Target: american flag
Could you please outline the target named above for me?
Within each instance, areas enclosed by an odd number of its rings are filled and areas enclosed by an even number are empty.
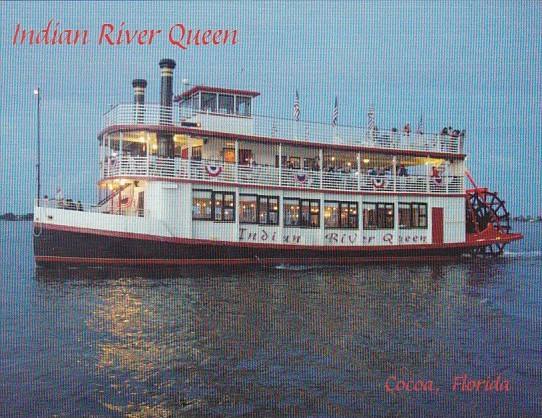
[[[293,111],[293,115],[295,120],[298,121],[300,120],[300,107],[298,91],[296,89],[296,93],[294,101]]]
[[[423,115],[424,114],[421,114],[419,119],[418,124],[416,131],[416,133],[421,134],[422,134],[424,130]]]
[[[335,102],[332,114],[332,119],[331,123],[332,127],[336,127],[338,123],[338,101],[336,96],[335,98]]]
[[[370,131],[374,130],[376,126],[375,119],[375,110],[373,106],[372,105],[369,109],[368,116],[368,128]]]

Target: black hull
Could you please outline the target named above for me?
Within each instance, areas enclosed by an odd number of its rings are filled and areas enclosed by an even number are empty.
[[[227,265],[260,264],[270,265],[283,264],[348,264],[370,262],[382,262],[406,260],[415,261],[425,261],[431,259],[443,259],[457,258],[471,249],[464,245],[418,245],[370,248],[372,247],[299,247],[283,245],[268,246],[257,244],[180,239],[176,240],[168,240],[158,237],[142,237],[102,232],[103,233],[60,230],[46,227],[35,227],[34,252],[37,265],[65,264],[86,265],[121,265],[125,266],[146,265]]]

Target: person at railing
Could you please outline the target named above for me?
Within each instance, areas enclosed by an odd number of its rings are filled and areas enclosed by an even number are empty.
[[[286,164],[286,168],[292,170],[290,169],[294,169],[294,164],[292,160],[288,159]]]
[[[408,172],[404,164],[401,164],[397,172],[397,176],[401,176],[405,177],[408,176]]]
[[[49,203],[49,200],[48,195],[44,195],[43,201],[43,205],[44,207],[48,207]]]
[[[411,131],[411,127],[409,122],[407,122],[405,126],[403,128],[403,133],[408,137],[410,135]]]
[[[63,208],[64,206],[64,197],[61,188],[58,188],[56,194],[55,198],[57,205],[58,208]]]
[[[462,152],[465,138],[466,134],[466,130],[464,129],[462,130],[461,130],[459,134],[458,147],[457,151],[460,152]]]
[[[65,209],[70,210],[76,210],[76,206],[72,199],[66,199]]]
[[[79,199],[77,202],[77,207],[76,205],[77,211],[83,211],[83,207],[81,202]]]

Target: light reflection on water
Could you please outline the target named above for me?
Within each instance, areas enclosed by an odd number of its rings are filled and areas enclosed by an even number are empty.
[[[18,309],[7,305],[0,311],[2,322],[9,325],[1,331],[0,368],[5,380],[0,388],[4,400],[26,416],[72,416],[76,415],[149,417],[160,416],[244,415],[263,416],[289,415],[310,416],[484,416],[535,415],[541,405],[535,394],[541,392],[542,380],[540,262],[537,258],[415,265],[411,264],[379,266],[255,269],[226,272],[218,270],[150,272],[98,269],[37,270],[33,279],[25,279],[25,258],[12,254],[13,259],[23,267],[13,271],[4,269],[5,299],[19,300]],[[452,377],[465,373],[477,379],[500,374],[511,381],[514,389],[508,394],[462,394],[451,390]],[[391,375],[433,380],[440,389],[439,394],[386,394],[383,383]]]

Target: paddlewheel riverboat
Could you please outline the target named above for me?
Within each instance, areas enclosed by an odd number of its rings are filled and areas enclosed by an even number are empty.
[[[464,254],[501,254],[505,244],[522,237],[510,231],[509,216],[504,203],[495,193],[480,187],[465,188],[464,136],[367,128],[338,126],[253,115],[253,103],[259,92],[203,86],[190,86],[174,100],[172,87],[175,62],[164,58],[161,62],[161,100],[159,105],[145,104],[146,80],[133,80],[134,103],[114,106],[105,116],[105,126],[98,136],[100,155],[100,200],[96,205],[74,204],[62,199],[38,199],[34,209],[34,250],[37,263],[142,265],[237,264],[317,264],[459,257]]]

